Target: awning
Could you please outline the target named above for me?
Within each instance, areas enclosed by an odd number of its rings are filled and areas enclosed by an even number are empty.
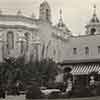
[[[77,65],[72,65],[72,69],[71,73],[74,75],[86,75],[94,71],[99,73],[100,75],[100,64],[75,64]]]

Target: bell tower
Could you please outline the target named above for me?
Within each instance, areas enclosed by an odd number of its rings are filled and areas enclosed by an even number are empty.
[[[51,10],[49,5],[47,1],[45,0],[40,4],[40,12],[39,16],[40,20],[47,21],[51,22]]]

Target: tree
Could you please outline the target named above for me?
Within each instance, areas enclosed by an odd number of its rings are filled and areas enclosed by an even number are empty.
[[[37,61],[26,63],[25,64],[25,60],[24,57],[15,58],[11,57],[12,58],[5,58],[3,63],[1,64],[0,65],[1,66],[0,69],[0,80],[4,81],[4,79],[7,83],[12,84],[11,83],[16,83],[17,81],[18,80],[22,82],[28,83],[26,82],[29,81],[30,81],[35,79],[38,83],[43,84],[49,83],[47,82],[50,80],[54,80],[54,78],[57,73],[57,66],[55,62],[51,59],[45,60],[47,59],[45,59],[41,61]],[[8,82],[10,81],[10,83]]]
[[[39,63],[38,69],[39,67],[39,71],[37,72],[39,72],[41,77],[39,78],[43,81],[41,82],[44,82],[44,84],[49,82],[51,79],[53,81],[55,77],[56,73],[57,75],[58,68],[57,70],[57,65],[52,59],[48,59],[48,60],[45,59],[43,60]]]

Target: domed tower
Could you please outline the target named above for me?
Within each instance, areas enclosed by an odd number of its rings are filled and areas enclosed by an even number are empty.
[[[40,20],[48,21],[51,22],[51,10],[49,5],[47,1],[45,0],[40,4],[40,15],[39,16]]]
[[[87,25],[85,26],[86,28],[86,34],[94,35],[95,34],[100,34],[100,22],[96,14],[96,5],[94,5],[93,10],[94,8],[92,18],[91,19]]]

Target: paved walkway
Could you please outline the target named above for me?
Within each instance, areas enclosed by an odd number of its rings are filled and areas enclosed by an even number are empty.
[[[0,99],[1,100],[26,100],[24,95],[19,95],[21,96],[7,96],[6,99]],[[77,98],[65,99],[56,99],[58,100],[100,100],[100,95],[99,97],[95,97],[85,98]],[[55,100],[55,99],[51,99],[54,100]],[[47,100],[47,99],[46,98],[46,100]]]
[[[23,95],[19,95],[21,96],[8,96],[4,99],[0,99],[1,100],[25,100],[25,96]]]

